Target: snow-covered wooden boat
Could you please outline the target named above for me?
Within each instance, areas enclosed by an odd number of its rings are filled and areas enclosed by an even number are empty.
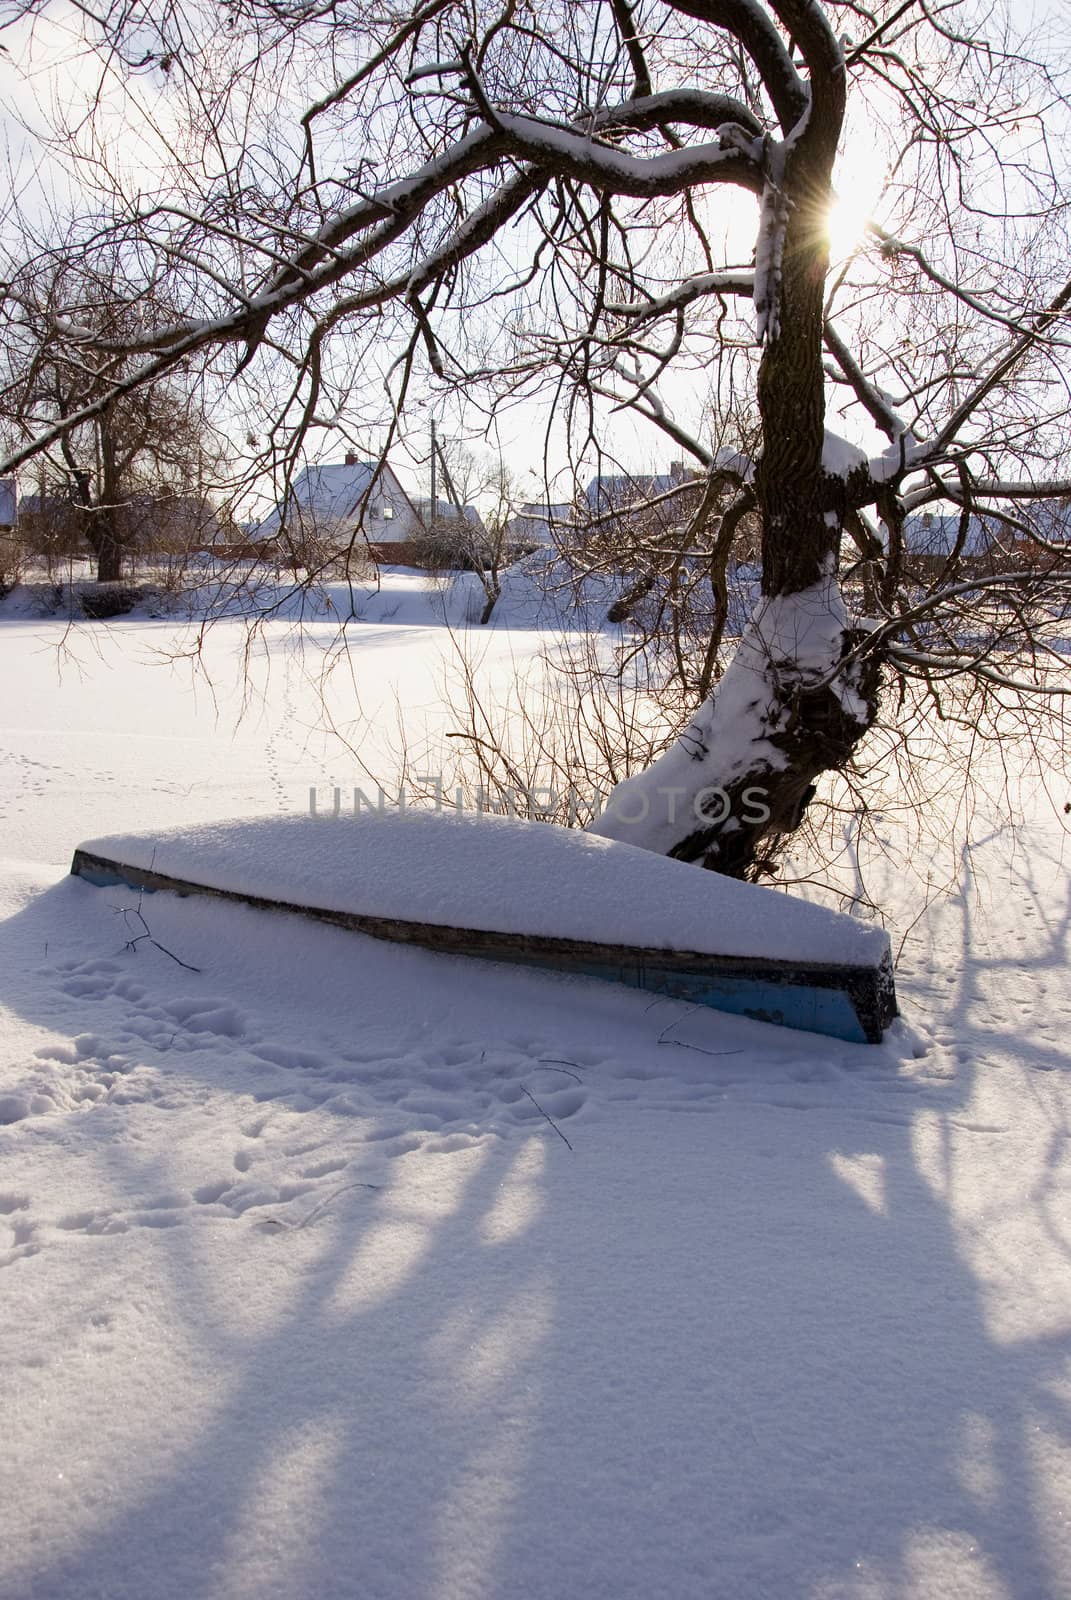
[[[217,897],[266,911],[298,914],[375,937],[448,954],[530,965],[616,981],[657,994],[848,1040],[876,1042],[897,1012],[888,939],[880,928],[771,890],[736,882],[631,846],[556,827],[484,815],[424,812],[365,814],[358,817],[262,819],[86,842],[74,854],[71,872],[94,885]]]

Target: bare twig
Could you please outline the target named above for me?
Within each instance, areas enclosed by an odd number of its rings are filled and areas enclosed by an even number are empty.
[[[134,916],[141,925],[143,931],[127,940],[123,948],[135,952],[140,944],[146,941],[186,970],[199,974],[203,970],[184,961],[163,945],[153,936],[139,905],[133,908],[118,908],[129,928],[129,919]]]
[[[539,1103],[524,1084],[520,1085],[523,1092],[571,1151],[573,1147],[570,1141],[555,1121]]]

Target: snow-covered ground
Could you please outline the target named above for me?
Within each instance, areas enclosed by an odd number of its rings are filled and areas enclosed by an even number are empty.
[[[239,724],[243,630],[219,623],[204,645],[212,686],[160,661],[176,625],[146,619],[77,627],[58,657],[63,623],[13,615],[0,623],[2,869],[0,1105],[0,1594],[7,1600],[568,1600],[957,1597],[1022,1600],[1071,1594],[1071,1045],[1063,776],[1026,795],[1022,826],[979,825],[956,882],[922,914],[926,863],[873,862],[867,884],[887,905],[905,1021],[876,1049],[790,1033],[596,983],[428,955],[237,907],[157,896],[143,905],[151,945],[127,895],[66,877],[72,846],[94,835],[304,810],[310,785],[359,782],[350,757],[319,728],[320,624],[299,653],[287,623],[269,624],[250,669],[258,691]],[[327,681],[332,715],[366,764],[389,775],[396,701],[422,730],[434,723],[446,643],[418,581],[397,582],[353,632],[349,659]],[[532,616],[483,638],[486,671],[505,675],[540,649]]]

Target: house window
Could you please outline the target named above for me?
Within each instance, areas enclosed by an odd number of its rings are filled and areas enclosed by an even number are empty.
[[[382,513],[384,520],[392,520],[394,517],[394,508],[391,504],[384,503],[382,510]]]

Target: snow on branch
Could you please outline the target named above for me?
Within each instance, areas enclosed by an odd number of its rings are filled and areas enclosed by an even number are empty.
[[[749,106],[733,96],[695,88],[677,87],[633,99],[599,111],[590,121],[591,131],[602,132],[624,129],[640,132],[661,128],[670,123],[719,132],[730,126],[740,128],[747,138],[762,137],[763,125]]]
[[[971,501],[988,500],[1055,500],[1071,496],[1071,478],[1042,481],[1020,481],[995,479],[973,480],[971,484]],[[962,499],[962,487],[958,481],[953,483],[934,474],[931,482],[903,496],[905,508],[909,512],[940,499],[958,502]]]
[[[592,133],[527,118],[495,116],[495,125],[482,124],[406,176],[361,199],[332,218],[285,263],[278,265],[259,293],[253,295],[213,273],[213,280],[239,303],[230,314],[157,328],[120,344],[96,340],[96,347],[105,353],[146,354],[170,351],[176,360],[205,345],[246,338],[253,349],[270,318],[363,267],[404,234],[439,194],[510,156],[534,152],[542,169],[565,173],[626,194],[675,193],[703,180],[734,183],[755,191],[760,183],[759,170],[746,149],[706,143],[641,160],[595,140]],[[670,117],[720,129],[728,115],[738,127],[758,126],[751,111],[730,97],[694,91],[673,91],[621,106],[605,108],[594,121],[596,127],[646,129]],[[498,198],[490,199],[423,266],[414,265],[407,277],[371,294],[362,304],[380,304],[455,261],[488,238],[503,218]],[[539,174],[524,179],[525,197],[538,187]]]
[[[754,292],[755,275],[751,269],[726,269],[721,271],[698,274],[688,278],[664,295],[650,301],[606,303],[606,312],[640,322],[654,319],[678,310],[698,299],[713,295],[732,295],[750,299]]]
[[[928,677],[950,678],[968,673],[992,685],[1010,690],[1020,695],[1035,695],[1045,698],[1061,698],[1071,696],[1071,686],[1062,683],[1044,684],[1009,677],[994,668],[978,655],[928,652],[897,644],[890,644],[888,648],[888,659],[900,667],[917,667]]]
[[[3,471],[12,471],[80,425],[100,415],[114,399],[153,382],[202,348],[246,340],[248,347],[261,337],[271,317],[308,297],[315,290],[330,285],[374,257],[409,224],[399,218],[374,231],[348,252],[334,251],[318,271],[305,271],[252,300],[244,299],[228,316],[179,324],[116,346],[94,339],[94,348],[151,357],[125,374],[96,398],[11,452],[0,465]],[[538,175],[522,171],[501,187],[484,205],[475,209],[439,248],[408,272],[339,302],[320,320],[321,331],[345,315],[376,307],[424,288],[441,272],[481,247],[525,203],[538,184]]]
[[[287,283],[292,272],[308,271],[319,264],[324,253],[335,250],[357,234],[379,222],[405,219],[407,225],[442,191],[498,161],[504,152],[505,141],[495,129],[483,126],[465,136],[402,179],[396,181],[342,211],[319,230],[310,246],[295,257],[293,264],[274,279],[270,287],[278,288]]]
[[[784,244],[789,215],[789,202],[783,187],[785,144],[775,144],[770,148],[767,158],[767,170],[762,192],[754,269],[754,299],[756,319],[756,336],[760,343],[775,343],[780,331],[780,310]]]
[[[495,125],[506,138],[510,151],[550,172],[574,178],[598,188],[640,198],[675,194],[699,184],[712,182],[736,185],[754,192],[759,188],[760,172],[753,158],[738,148],[723,148],[720,141],[689,146],[645,158],[630,155],[614,147],[535,118],[495,112]]]

